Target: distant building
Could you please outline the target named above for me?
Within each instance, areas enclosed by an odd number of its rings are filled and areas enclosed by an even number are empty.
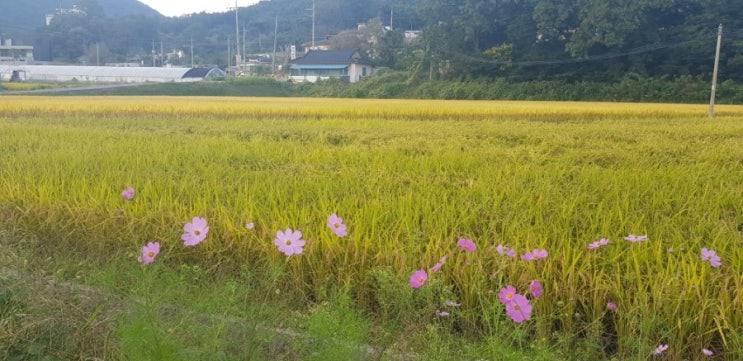
[[[412,42],[419,39],[422,35],[422,31],[420,30],[406,30],[404,33],[404,41],[407,42]]]
[[[331,78],[339,78],[347,82],[352,83],[359,81],[361,78],[373,75],[374,69],[374,65],[369,61],[361,58],[360,53],[356,50],[331,50],[325,51],[315,50],[311,50],[301,57],[291,61],[289,66],[290,72],[290,80],[297,82],[314,82]]]
[[[0,63],[29,63],[33,62],[34,58],[33,54],[34,52],[34,46],[17,45],[13,45],[12,39],[4,39],[0,45]]]
[[[314,42],[307,42],[302,44],[303,52],[307,53],[311,50],[319,50],[326,51],[330,49],[330,42],[331,42],[329,38],[325,38],[327,39],[318,40],[313,43]]]
[[[171,68],[149,67],[124,67],[102,66],[73,66],[51,65],[0,65],[0,77],[5,81],[9,81],[12,74],[24,74],[25,78],[21,80],[40,82],[66,82],[70,81],[94,83],[132,83],[155,82],[192,82],[212,78],[225,77],[225,72],[218,68]]]
[[[56,9],[54,13],[46,14],[46,26],[50,26],[51,23],[55,16],[60,15],[80,15],[84,16],[88,14],[77,5],[73,5],[73,8],[69,9],[61,8]]]

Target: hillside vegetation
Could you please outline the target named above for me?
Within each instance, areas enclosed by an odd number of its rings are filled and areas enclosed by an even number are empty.
[[[735,0],[622,0],[608,8],[604,2],[541,0],[513,1],[472,0],[462,1],[445,0],[396,2],[389,0],[327,0],[309,1],[281,0],[263,1],[239,10],[239,29],[235,29],[235,13],[208,14],[204,13],[174,18],[151,16],[143,9],[138,16],[120,16],[104,11],[112,6],[109,2],[79,1],[88,12],[87,17],[73,14],[57,17],[48,28],[40,20],[26,25],[21,30],[0,28],[3,33],[17,34],[43,51],[39,59],[65,63],[128,62],[175,66],[190,65],[192,44],[195,64],[223,66],[234,63],[235,45],[240,44],[240,53],[248,57],[276,55],[276,65],[287,65],[289,46],[296,46],[301,55],[302,44],[327,41],[332,48],[356,48],[379,66],[401,71],[418,80],[477,80],[485,78],[506,78],[513,81],[540,80],[562,82],[616,82],[631,73],[643,78],[676,79],[689,76],[711,79],[718,25],[723,24],[720,80],[743,81],[743,46],[743,3]],[[422,36],[413,42],[405,39],[405,30],[419,30]],[[27,10],[14,2],[2,14]],[[315,18],[307,9],[315,3]]]

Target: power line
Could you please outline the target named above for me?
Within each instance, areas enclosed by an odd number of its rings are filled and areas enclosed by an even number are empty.
[[[697,39],[673,43],[656,43],[634,48],[623,52],[615,53],[617,52],[597,55],[587,56],[576,58],[570,58],[550,60],[502,61],[504,60],[494,60],[478,57],[463,55],[460,53],[449,53],[455,57],[474,62],[498,65],[527,66],[544,65],[556,65],[580,63],[602,60],[610,59],[656,51],[662,49],[681,47],[705,41],[707,39],[699,38]]]

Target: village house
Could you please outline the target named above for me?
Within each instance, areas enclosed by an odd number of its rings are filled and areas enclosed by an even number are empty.
[[[339,78],[346,82],[354,83],[365,77],[373,75],[375,69],[373,64],[369,61],[362,58],[360,54],[357,50],[310,50],[301,57],[292,60],[289,67],[290,71],[290,80],[297,82],[314,82],[331,78]]]

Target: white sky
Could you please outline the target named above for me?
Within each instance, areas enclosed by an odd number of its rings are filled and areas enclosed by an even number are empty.
[[[198,13],[203,11],[208,12],[224,12],[234,8],[235,4],[235,0],[138,0],[166,16],[178,16],[187,14]],[[243,7],[257,3],[260,0],[237,0],[238,6]]]

